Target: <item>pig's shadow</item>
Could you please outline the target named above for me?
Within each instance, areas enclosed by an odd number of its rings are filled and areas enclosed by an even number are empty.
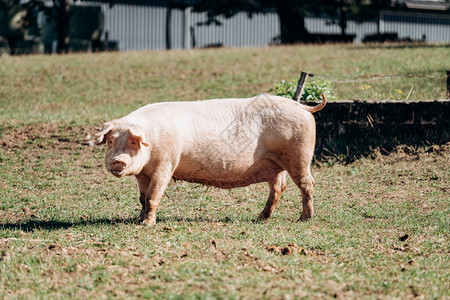
[[[137,216],[125,218],[115,217],[117,218],[104,218],[85,220],[81,220],[72,222],[68,221],[50,220],[29,219],[16,222],[4,223],[0,222],[0,229],[13,230],[13,231],[20,230],[26,232],[33,232],[39,230],[47,230],[49,231],[63,229],[67,229],[73,227],[82,227],[94,225],[96,226],[101,225],[108,225],[112,226],[120,224],[133,224],[142,226],[137,220]],[[179,222],[181,223],[185,222],[189,223],[193,222],[204,223],[215,223],[219,222],[224,223],[233,223],[237,222],[239,218],[234,219],[227,217],[216,219],[205,216],[200,216],[192,218],[187,218],[178,216],[163,216],[161,217],[157,217],[157,223]],[[244,221],[252,222],[254,220],[239,220]]]
[[[26,232],[32,232],[38,230],[54,230],[65,229],[73,227],[81,227],[93,225],[105,225],[128,224],[132,224],[137,222],[135,217],[130,218],[104,218],[87,220],[83,220],[72,222],[67,221],[31,219],[23,221],[19,221],[15,223],[0,223],[0,229],[19,230]]]

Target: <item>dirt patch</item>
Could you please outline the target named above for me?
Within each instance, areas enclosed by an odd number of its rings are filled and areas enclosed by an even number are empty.
[[[16,223],[23,220],[31,218],[32,219],[37,219],[38,217],[37,212],[33,210],[31,210],[27,205],[26,207],[21,210],[23,211],[15,212],[14,212],[6,210],[7,211],[0,210],[0,220],[5,221],[12,222]]]
[[[3,135],[1,136],[0,143],[6,152],[10,152],[16,149],[23,149],[30,148],[43,149],[70,150],[82,146],[88,147],[93,145],[92,135],[96,132],[96,127],[92,126],[86,126],[80,127],[61,124],[45,123],[40,124],[26,125],[18,127],[9,126],[3,129]]]
[[[290,243],[286,246],[270,245],[265,247],[265,249],[269,252],[274,253],[280,255],[295,255],[295,254],[308,256],[313,257],[324,256],[325,254],[326,253],[316,250],[312,250],[308,249],[298,246],[294,243]]]
[[[58,175],[66,177],[72,172],[79,172],[87,168],[98,168],[100,173],[100,167],[104,165],[95,157],[102,149],[94,146],[93,137],[99,128],[92,126],[73,126],[64,124],[45,123],[41,124],[28,124],[21,126],[12,126],[1,128],[3,134],[0,140],[2,151],[0,155],[0,162],[4,162],[12,167],[8,170],[12,177],[14,173],[25,173],[33,177],[38,178],[44,176]]]

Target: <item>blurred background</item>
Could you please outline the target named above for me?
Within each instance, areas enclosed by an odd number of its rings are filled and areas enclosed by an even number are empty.
[[[58,53],[80,52],[182,49],[222,47],[240,47],[303,43],[352,43],[356,44],[380,42],[450,43],[450,2],[446,0],[335,0],[233,0],[229,1],[187,0],[76,1],[66,0],[0,0],[0,54]]]

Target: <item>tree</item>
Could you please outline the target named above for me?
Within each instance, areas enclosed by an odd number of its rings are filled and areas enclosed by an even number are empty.
[[[347,20],[353,20],[357,22],[362,22],[366,20],[372,20],[378,18],[380,10],[390,8],[397,8],[400,4],[391,0],[372,0],[368,1],[362,0],[320,0],[322,9],[325,14],[329,16],[333,23],[338,24],[341,28],[341,34],[345,36],[345,32],[347,25]]]
[[[280,39],[281,43],[286,44],[291,44],[301,42],[309,42],[309,35],[307,29],[306,30],[305,18],[308,12],[314,9],[311,5],[313,1],[306,0],[300,1],[284,0],[274,1],[274,3],[279,17],[280,25]]]
[[[233,0],[229,1],[225,0],[218,0],[214,1],[206,0],[199,0],[194,5],[194,11],[202,11],[207,12],[208,19],[204,24],[220,24],[218,16],[229,18],[238,12],[245,11],[251,16],[254,13],[260,12],[264,13],[269,11],[275,9],[279,17],[280,23],[280,41],[284,44],[290,44],[311,41],[311,37],[308,32],[305,23],[305,17],[314,14],[319,14],[324,13],[329,16],[332,21],[338,23],[341,28],[342,35],[345,35],[346,26],[347,20],[352,19],[357,21],[372,18],[378,13],[380,9],[390,7],[392,0]]]
[[[62,53],[67,53],[68,51],[69,36],[70,16],[70,5],[69,0],[53,0],[53,2],[57,15],[58,28],[58,32],[57,53],[61,54]]]
[[[199,0],[193,7],[195,11],[200,11],[207,12],[207,21],[202,24],[207,25],[213,24],[220,25],[221,23],[217,17],[221,16],[226,18],[230,18],[239,12],[246,12],[250,17],[255,13],[267,13],[265,12],[276,10],[280,21],[281,42],[286,44],[300,42],[305,42],[309,39],[305,24],[304,18],[308,10],[312,10],[313,4],[317,1],[311,0],[229,0],[231,1],[223,0],[210,1],[208,0]]]

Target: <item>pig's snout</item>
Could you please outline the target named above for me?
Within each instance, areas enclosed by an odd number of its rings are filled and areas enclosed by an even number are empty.
[[[111,160],[110,167],[110,171],[113,175],[118,176],[120,177],[125,169],[129,166],[129,164],[126,159],[125,159],[121,157],[115,157]]]
[[[114,158],[112,162],[112,168],[115,170],[122,170],[126,168],[127,167],[127,163],[124,161],[118,158]]]

